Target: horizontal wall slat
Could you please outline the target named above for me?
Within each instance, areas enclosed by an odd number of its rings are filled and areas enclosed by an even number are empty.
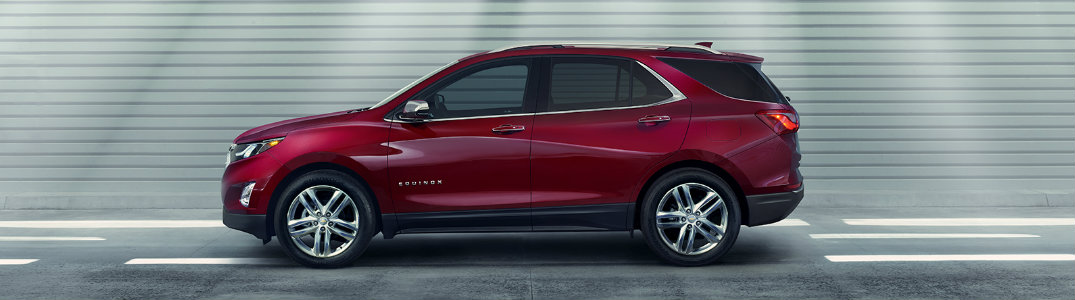
[[[947,154],[934,154],[815,154],[805,155],[801,163],[805,166],[815,167],[820,166],[872,166],[883,167],[892,166],[1021,166],[1070,166],[1075,165],[1075,154],[986,154],[968,155],[959,153]]]
[[[198,142],[213,142],[228,143],[245,130],[224,129],[220,130],[85,130],[15,130],[5,129],[0,135],[1,143],[24,142],[80,142],[95,143],[118,142],[185,142],[189,141]]]
[[[0,40],[0,51],[46,51],[61,48],[81,49],[85,51],[113,51],[121,49],[138,50],[188,49],[244,51],[263,49],[298,50],[333,49],[364,50],[384,50],[425,48],[434,42],[439,48],[456,50],[495,49],[506,45],[536,43],[549,43],[550,39],[526,38],[502,38],[476,39],[464,37],[446,37],[421,41],[404,38],[353,39],[335,38],[281,38],[276,40],[264,39],[238,39],[234,38],[186,40],[180,38],[105,40],[78,40],[50,42],[43,40]],[[1024,39],[1020,38],[1002,39],[979,38],[971,39],[905,39],[901,40],[887,39],[757,39],[728,40],[720,44],[722,49],[734,51],[738,49],[815,50],[836,48],[859,50],[910,50],[915,49],[944,50],[963,50],[989,48],[1019,50],[1044,49],[1071,49],[1074,37],[1061,37],[1053,39]],[[712,40],[720,37],[658,37],[642,38],[631,36],[570,36],[564,35],[555,40],[586,40],[596,42],[621,42],[633,40],[640,42],[659,42],[681,44],[690,44],[703,40]]]
[[[225,150],[219,154],[213,155],[167,155],[145,156],[113,155],[52,156],[41,155],[27,156],[0,156],[0,170],[10,168],[149,168],[204,168],[223,167],[225,160]]]
[[[316,2],[280,2],[266,1],[255,5],[236,3],[171,3],[166,6],[150,2],[113,4],[114,3],[6,4],[1,6],[13,12],[24,13],[85,13],[122,11],[132,13],[145,12],[192,13],[253,13],[276,12],[288,13],[307,12],[329,12],[352,11],[373,14],[381,13],[408,14],[419,12],[434,12],[453,13],[466,12],[480,14],[507,12],[519,12],[530,14],[549,12],[579,13],[588,12],[630,12],[645,13],[684,12],[716,14],[761,12],[804,13],[912,12],[933,13],[940,11],[983,12],[994,12],[998,13],[1072,11],[1071,6],[1066,3],[1033,1],[1021,3],[1010,2],[970,1],[947,2],[943,1],[881,2],[871,1],[862,3],[842,1],[827,2],[823,1],[801,3],[795,6],[775,5],[766,1],[756,2],[729,2],[718,5],[699,5],[695,2],[627,2],[611,6],[606,1],[571,1],[572,5],[565,5],[561,2],[543,2],[503,3],[478,1],[441,3],[431,2],[420,3]]]
[[[660,24],[886,24],[989,24],[994,25],[1023,24],[1060,24],[1075,25],[1075,21],[1071,17],[1072,11],[1061,11],[1032,13],[926,14],[804,14],[800,15],[754,14],[737,13],[717,16],[700,14],[670,14],[646,18],[637,14],[594,14],[488,15],[480,16],[482,24],[497,25],[566,24],[590,25],[597,24],[641,25]],[[429,16],[438,14],[433,12],[422,15],[367,15],[351,13],[311,15],[246,15],[239,13],[228,15],[142,15],[104,14],[93,16],[63,15],[4,15],[0,20],[0,26],[91,24],[98,25],[185,25],[189,24],[212,25],[247,25],[251,24],[268,25],[308,24],[367,25],[434,25],[449,26],[470,25],[475,23],[475,15],[454,14],[442,14],[433,19]]]
[[[0,100],[0,104],[21,104],[27,102],[40,105],[226,105],[230,103],[241,104],[340,104],[362,106],[367,106],[377,102],[390,95],[392,90],[377,91],[349,92],[343,91],[324,91],[300,93],[256,92],[230,93],[197,92],[149,93],[115,92],[83,93],[37,93],[33,92],[13,93],[5,93]],[[1028,92],[1024,90],[1003,91],[991,90],[924,90],[920,91],[908,90],[896,92],[878,92],[866,93],[859,91],[785,91],[785,95],[790,96],[794,105],[835,104],[881,104],[904,103],[910,105],[920,105],[924,103],[950,104],[955,103],[985,104],[990,103],[1070,103],[1071,91],[1051,90]]]
[[[42,27],[34,28],[34,32],[47,33],[47,39],[97,39],[178,37],[189,38],[294,38],[325,36],[340,38],[394,38],[405,36],[421,39],[447,37],[486,38],[500,38],[528,37],[557,39],[564,35],[564,28],[510,28],[470,28],[448,27],[412,28],[263,28],[188,28],[170,29],[166,28],[96,29],[52,29]],[[686,27],[678,28],[671,32],[666,28],[640,26],[632,28],[579,27],[571,30],[572,34],[586,36],[646,36],[661,35],[684,36],[715,36],[722,40],[750,38],[775,38],[798,39],[809,37],[937,38],[951,37],[968,38],[1018,37],[1025,38],[1062,38],[1075,35],[1075,27],[1057,27],[1033,28],[996,26],[992,27],[960,27],[942,31],[931,28],[914,27],[906,28],[883,27],[863,28],[848,27],[811,29],[808,36],[799,28],[738,27],[712,28]],[[14,27],[0,27],[0,40],[12,39],[45,38],[40,35],[28,34],[27,30]]]
[[[1022,141],[958,141],[954,142],[932,141],[904,141],[898,142],[876,141],[842,141],[838,142],[822,141],[801,144],[801,151],[806,155],[817,153],[834,154],[840,153],[857,154],[873,153],[877,154],[890,153],[964,153],[971,155],[982,153],[1046,153],[1053,154],[1074,152],[1070,149],[1075,148],[1075,141],[1042,141],[1030,143]]]
[[[89,180],[153,181],[173,180],[184,181],[195,180],[199,181],[219,179],[223,173],[224,167],[220,166],[213,168],[191,168],[169,169],[165,172],[157,168],[96,168],[92,169],[82,168],[6,168],[0,175],[0,180],[7,181],[36,181],[44,179]]]
[[[311,53],[299,54],[250,52],[212,53],[195,54],[189,53],[139,54],[96,54],[92,53],[74,54],[6,54],[0,53],[0,63],[19,63],[34,62],[42,64],[72,64],[83,63],[106,64],[155,63],[167,62],[172,64],[189,63],[205,64],[214,63],[224,64],[247,63],[307,63],[311,64],[324,63],[358,64],[362,63],[419,64],[444,65],[470,53],[465,51],[445,51],[440,52],[406,53],[395,53],[389,56],[384,53]],[[976,65],[1001,65],[1024,64],[1038,66],[1065,63],[1075,63],[1075,59],[1065,51],[1048,52],[975,53],[925,52],[857,53],[823,53],[809,52],[795,53],[753,52],[749,54],[763,57],[774,66],[781,66],[804,63],[842,65],[854,63],[868,64],[891,63],[902,63],[953,66]]]
[[[973,128],[969,129],[927,128],[905,129],[857,129],[852,124],[846,128],[831,129],[806,128],[799,131],[799,138],[805,142],[824,140],[860,140],[865,141],[880,140],[895,141],[918,140],[942,141],[983,140],[995,140],[1000,141],[1009,140],[1032,141],[1049,140],[1056,141],[1075,140],[1075,129],[1070,128],[1064,129],[995,129],[991,128],[987,129]]]
[[[1073,179],[1067,178],[1058,178],[1054,179],[1042,178],[1027,179],[1023,178],[975,178],[948,177],[944,178],[914,179],[902,179],[896,180],[889,178],[861,179],[833,179],[807,178],[807,189],[821,191],[848,191],[847,185],[855,187],[854,191],[864,191],[868,193],[883,194],[895,192],[948,193],[955,191],[989,191],[1006,190],[1027,191],[1056,189],[1061,190],[1072,183]]]
[[[819,141],[801,144],[802,151],[807,154],[816,153],[972,153],[1066,153],[1075,147],[1075,142],[1063,141],[1047,141],[1031,143],[1016,141],[970,141],[950,142],[928,141],[911,141],[899,143],[876,141],[836,142]],[[140,154],[147,153],[157,153],[161,155],[176,154],[201,154],[224,153],[230,141],[223,141],[219,143],[198,142],[194,143],[28,143],[16,143],[6,144],[0,150],[0,155],[11,154],[65,154],[80,155],[90,153]]]
[[[1075,180],[1075,169],[1070,166],[1041,166],[1033,167],[1011,166],[1001,166],[997,167],[991,166],[947,166],[909,167],[898,166],[894,167],[886,167],[884,172],[879,172],[873,167],[802,167],[804,176],[820,179],[847,179],[870,178],[880,179],[887,178],[893,179],[966,178],[973,178],[1042,179],[1051,178],[1055,179],[1068,178]]]
[[[298,103],[277,105],[268,104],[248,105],[223,103],[195,105],[139,105],[135,103],[126,106],[106,105],[41,105],[37,104],[15,105],[5,105],[5,112],[0,112],[0,116],[55,116],[138,115],[200,115],[204,116],[225,115],[309,115],[358,108],[358,105],[345,102],[329,104],[305,103]],[[993,117],[1040,116],[1075,116],[1075,106],[1062,103],[1031,103],[1014,107],[1009,103],[985,103],[977,104],[955,103],[923,103],[915,105],[884,103],[875,104],[863,103],[834,104],[830,103],[813,103],[805,102],[796,105],[796,110],[806,118],[817,120],[823,117],[874,115],[901,117],[905,115],[925,116],[978,115],[988,115]]]
[[[1024,167],[1012,166],[990,167],[935,166],[933,167],[887,167],[885,173],[881,174],[871,167],[802,167],[805,176],[834,179],[881,178],[902,179],[925,178],[1006,178],[1010,179],[1027,178],[1051,179],[1068,178],[1075,180],[1075,170],[1069,166],[1039,167]],[[220,177],[224,166],[204,168],[179,168],[169,169],[165,172],[158,168],[4,168],[0,180],[7,181],[36,181],[44,179],[68,179],[142,181],[179,180],[183,181],[198,180],[212,180]]]
[[[249,113],[278,113],[282,111],[297,110],[304,112],[327,112],[352,108],[357,104],[368,103],[370,99],[360,100],[344,96],[309,99],[296,97],[282,97],[261,100],[236,97],[235,102],[213,102],[214,99],[183,101],[190,98],[175,96],[158,100],[136,101],[121,104],[132,106],[118,111],[114,103],[125,99],[110,97],[99,104],[89,102],[82,104],[63,103],[62,105],[48,105],[50,101],[43,99],[40,103],[26,104],[7,104],[8,114],[28,113],[75,114],[82,112],[88,114],[113,113],[155,113],[162,110],[183,114],[200,113],[204,111],[209,114],[231,114],[240,109]],[[970,104],[940,100],[928,100],[907,99],[912,105],[896,103],[882,99],[859,101],[847,101],[815,100],[794,98],[793,102],[800,113],[808,115],[828,115],[852,112],[868,114],[890,114],[913,113],[925,115],[948,114],[1004,114],[1015,115],[1039,112],[1046,114],[1064,114],[1074,109],[1065,103],[1037,102],[1042,99],[1025,99],[1013,98],[993,100]],[[260,105],[256,107],[241,104],[245,100],[254,101]],[[79,97],[53,99],[53,101],[67,100],[74,101]],[[1019,107],[1013,109],[1010,103],[1025,103]]]
[[[134,127],[155,128],[198,129],[220,129],[224,128],[235,129],[248,129],[260,125],[283,120],[283,117],[256,117],[213,118],[207,117],[168,118],[156,117],[93,118],[85,117],[55,118],[6,118],[0,117],[0,127],[7,128],[91,128],[95,127],[102,128],[130,128]]]
[[[148,191],[172,190],[177,191],[202,191],[219,190],[219,180],[203,181],[179,181],[161,182],[139,181],[59,181],[0,181],[0,189],[12,193],[38,192],[48,190],[59,192],[94,192],[107,193],[135,188]],[[949,192],[957,190],[972,190],[985,191],[1002,189],[1015,190],[1051,189],[1071,183],[1071,179],[1038,179],[1031,181],[1023,179],[958,179],[902,179],[899,191],[905,192],[912,189],[921,192]],[[816,179],[809,182],[811,190],[825,191],[830,190],[845,191],[848,184],[864,191],[895,190],[891,179],[842,179],[836,180]],[[213,198],[213,203],[219,203],[218,197],[208,196]]]
[[[4,144],[0,149],[0,155],[15,156],[38,155],[131,155],[189,155],[193,154],[208,155],[215,154],[224,155],[228,149],[231,141],[224,141],[217,143],[91,143],[16,143]]]
[[[801,103],[795,103],[796,110],[802,115],[847,114],[876,114],[881,113],[894,115],[899,114],[933,115],[944,114],[950,114],[973,115],[978,114],[999,115],[1040,114],[1065,114],[1075,116],[1075,106],[1068,103],[1028,103],[1012,107],[1012,103],[918,103],[914,105],[887,103],[812,103],[805,101]],[[1011,101],[1015,103],[1019,101]]]
[[[76,126],[103,127],[128,127],[133,126],[191,128],[240,128],[244,126],[248,128],[263,124],[281,120],[292,115],[268,116],[261,114],[245,114],[240,111],[234,112],[222,112],[215,116],[162,115],[150,116],[116,113],[92,117],[75,115],[65,116],[37,116],[27,115],[22,117],[0,116],[0,127],[49,127],[62,128]],[[1004,117],[992,116],[987,117],[977,116],[898,116],[888,117],[866,116],[836,116],[826,117],[802,115],[804,131],[813,128],[832,128],[843,129],[866,128],[991,128],[995,129],[1012,128],[1039,128],[1068,129],[1075,126],[1075,116],[1008,116]]]
[[[882,117],[876,116],[862,116],[866,113],[860,113],[856,115],[836,116],[819,116],[801,115],[802,126],[806,127],[815,126],[815,128],[945,128],[1017,128],[1028,127],[1032,128],[1041,127],[1072,128],[1075,124],[1075,117],[1071,116],[982,116],[948,115],[933,116],[911,115]]]
[[[844,178],[848,179],[863,178],[890,178],[894,179],[913,178],[1002,178],[1017,179],[1022,177],[1035,178],[1071,178],[1075,181],[1075,170],[1069,166],[1037,167],[1025,167],[1011,166],[989,167],[935,166],[933,167],[887,167],[885,174],[877,173],[872,167],[803,167],[804,176],[813,176],[819,178]],[[37,181],[43,179],[77,179],[100,180],[145,181],[174,180],[188,181],[193,180],[210,180],[221,177],[224,167],[220,166],[203,168],[176,168],[163,172],[158,168],[4,168],[5,173],[0,174],[0,181]]]
[[[1075,130],[1067,129],[855,129],[850,125],[848,129],[803,129],[799,136],[803,142],[828,141],[935,141],[956,143],[962,141],[1064,141],[1075,140]],[[179,127],[167,130],[147,129],[133,129],[119,129],[115,128],[82,130],[78,129],[68,129],[46,128],[42,130],[4,128],[0,136],[1,143],[26,142],[114,142],[137,141],[143,142],[162,141],[184,141],[229,142],[245,129],[186,129]]]
[[[403,65],[390,68],[370,68],[359,65],[337,65],[325,64],[319,65],[297,64],[260,65],[256,64],[203,64],[199,65],[183,64],[128,64],[124,65],[83,63],[62,65],[54,64],[40,65],[28,61],[0,64],[0,68],[6,76],[195,76],[210,74],[221,76],[248,76],[252,75],[273,76],[371,76],[399,77],[406,76],[412,80],[436,69],[442,65]],[[777,78],[784,76],[796,76],[801,77],[815,75],[842,76],[900,75],[905,76],[920,75],[924,77],[935,76],[956,76],[1005,75],[1014,77],[1035,76],[1068,76],[1075,77],[1075,65],[1037,65],[1031,66],[1009,65],[876,65],[872,66],[838,65],[825,65],[793,66],[773,64],[770,62],[762,65],[765,72]]]
[[[902,192],[914,191],[921,192],[946,192],[972,190],[980,191],[1001,190],[1014,190],[1055,189],[1069,184],[1073,179],[1037,179],[1033,180],[1019,179],[973,179],[959,178],[937,179],[901,179],[895,186],[892,179],[808,179],[808,189],[819,191],[848,191],[847,186],[854,186],[857,190],[878,193],[895,190]],[[53,180],[49,181],[0,181],[0,189],[8,193],[19,193],[49,191],[60,192],[111,193],[134,190],[187,192],[196,191],[219,191],[220,185],[219,180],[188,181],[74,181]],[[215,207],[219,205],[219,196],[208,196]]]
[[[1051,166],[1075,166],[1075,155],[1069,154],[982,154],[971,156],[959,154],[812,154],[803,157],[802,165],[808,167],[833,167],[866,166],[884,167],[895,166]],[[201,168],[221,166],[224,162],[224,155],[222,150],[220,154],[186,155],[85,155],[61,156],[39,155],[15,156],[0,156],[0,168],[26,168],[30,167],[63,168],[79,167],[84,168]]]
[[[391,91],[395,88],[384,88],[404,86],[412,80],[404,79],[292,79],[270,80],[226,79],[180,80],[0,80],[0,93],[19,91],[36,90],[42,92],[56,92],[68,90],[92,91],[125,90],[154,90],[245,89],[253,91],[270,87],[274,89],[352,89],[378,91]],[[778,81],[780,89],[790,91],[808,89],[813,90],[830,88],[835,89],[896,89],[907,90],[924,89],[928,90],[945,89],[1032,90],[1075,90],[1075,82],[1066,78],[978,78],[958,79],[954,78],[942,81],[930,78],[786,78]]]
[[[52,192],[97,193],[112,193],[121,192],[130,193],[140,191],[144,192],[151,191],[187,192],[220,192],[220,180],[196,180],[146,181],[118,180],[57,180],[35,181],[30,180],[8,181],[0,180],[0,189],[6,194],[41,192],[45,191]],[[219,207],[220,201],[219,196],[211,195],[214,204]],[[160,207],[171,207],[162,203]],[[146,199],[147,202],[153,199]]]

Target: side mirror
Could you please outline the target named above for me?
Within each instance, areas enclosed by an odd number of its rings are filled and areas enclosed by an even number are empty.
[[[409,100],[405,103],[402,113],[397,114],[397,118],[406,122],[425,122],[432,118],[432,115],[429,111],[429,106],[427,102],[423,100]]]

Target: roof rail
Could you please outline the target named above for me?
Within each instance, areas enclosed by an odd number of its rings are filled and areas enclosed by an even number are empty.
[[[619,43],[604,43],[582,42],[559,42],[557,43],[540,43],[516,45],[493,50],[489,53],[518,50],[523,50],[537,48],[563,48],[567,47],[584,48],[617,48],[640,49],[658,50],[681,51],[702,53],[723,54],[720,52],[701,45],[680,45],[658,44]]]

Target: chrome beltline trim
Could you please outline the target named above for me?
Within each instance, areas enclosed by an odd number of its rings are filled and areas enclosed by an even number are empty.
[[[638,65],[643,67],[654,76],[672,93],[671,97],[654,103],[642,105],[604,108],[582,109],[577,110],[529,113],[479,116],[453,118],[433,119],[422,122],[407,122],[399,120],[390,119],[386,117],[382,120],[394,123],[410,124],[419,123],[425,123],[443,121],[478,119],[490,118],[523,116],[534,115],[546,115],[598,111],[631,109],[648,107],[662,105],[687,99],[688,98],[673,85],[660,75],[644,64],[637,61],[633,61]]]

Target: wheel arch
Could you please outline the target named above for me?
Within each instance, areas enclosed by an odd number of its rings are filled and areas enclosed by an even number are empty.
[[[665,165],[649,176],[637,195],[633,210],[631,222],[632,229],[640,229],[641,206],[645,196],[649,191],[656,179],[674,170],[685,168],[699,168],[713,173],[726,182],[731,186],[735,194],[736,202],[739,206],[742,224],[748,224],[749,213],[744,192],[738,180],[729,172],[717,165],[706,161],[694,159],[685,159]]]
[[[382,219],[379,201],[375,193],[365,178],[354,170],[338,163],[323,161],[304,164],[294,169],[289,172],[275,184],[270,197],[266,213],[266,230],[268,239],[276,235],[275,229],[273,223],[276,205],[282,195],[280,195],[286,186],[301,176],[308,173],[321,170],[331,170],[338,171],[347,175],[354,179],[366,189],[368,197],[372,197],[373,211],[376,217],[376,231],[382,230]]]

